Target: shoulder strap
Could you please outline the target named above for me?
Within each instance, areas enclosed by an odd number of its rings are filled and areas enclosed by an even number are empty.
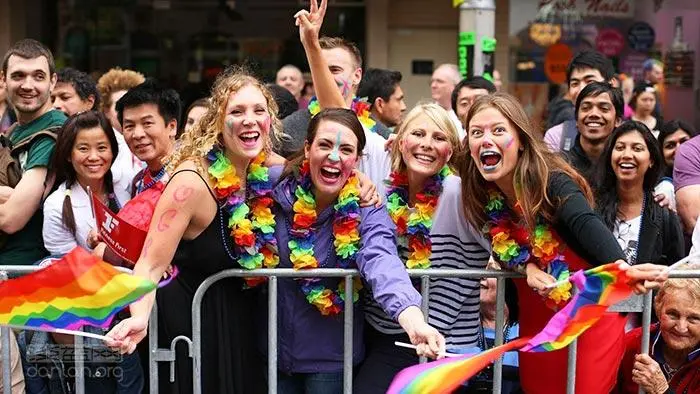
[[[560,145],[560,150],[566,152],[570,151],[573,146],[575,138],[578,134],[577,126],[576,125],[576,121],[572,120],[567,120],[562,123],[563,130]]]
[[[203,177],[198,171],[191,169],[183,169],[176,172],[171,176],[170,177],[166,186],[174,179],[174,177],[181,173],[186,172],[192,172],[196,174],[204,183],[207,188],[207,189],[214,200],[217,204],[218,206],[218,200],[209,186],[209,184],[207,180],[203,178]]]
[[[38,132],[34,134],[15,145],[11,147],[11,153],[24,149],[32,144],[34,141],[43,136],[50,137],[55,141],[57,140],[58,132],[62,126],[54,126]]]

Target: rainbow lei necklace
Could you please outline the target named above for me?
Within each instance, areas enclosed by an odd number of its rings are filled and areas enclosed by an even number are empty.
[[[359,120],[363,126],[372,132],[376,133],[377,124],[370,116],[370,104],[368,103],[366,98],[362,98],[354,97],[351,108],[356,114]],[[309,103],[308,110],[312,117],[319,113],[322,110],[315,96]]]
[[[557,281],[569,278],[569,269],[562,251],[566,247],[559,237],[542,218],[539,218],[534,233],[530,234],[526,227],[519,223],[507,206],[503,194],[495,187],[491,186],[488,190],[489,199],[485,207],[485,211],[489,218],[483,230],[491,239],[493,254],[510,269],[524,268],[532,256],[536,258],[539,268],[552,275]],[[571,296],[571,283],[568,282],[552,290],[545,301],[548,307],[557,309],[567,302]],[[516,210],[520,212],[520,206],[516,205]]]
[[[315,198],[311,191],[311,180],[309,174],[309,163],[305,160],[300,169],[300,179],[295,191],[296,200],[293,205],[294,217],[288,245],[290,249],[290,260],[293,265],[296,270],[318,268],[319,264],[314,255],[315,229],[311,228],[317,220]],[[337,259],[337,268],[350,268],[355,262],[356,255],[360,246],[360,236],[358,228],[360,221],[359,194],[359,182],[356,176],[352,175],[341,190],[334,208],[335,212],[333,223],[334,246]],[[333,291],[325,287],[317,277],[313,279],[301,279],[301,288],[309,303],[317,307],[322,315],[334,315],[342,311],[344,303],[344,281],[340,282],[337,290]],[[353,287],[353,302],[357,301],[361,284],[357,280]]]
[[[389,180],[385,181],[387,185],[387,207],[390,217],[396,225],[399,237],[406,241],[409,252],[409,257],[405,264],[408,269],[425,269],[430,267],[431,245],[430,232],[432,225],[432,219],[439,197],[442,192],[443,180],[452,172],[446,165],[426,183],[423,192],[417,194],[414,212],[409,213],[408,202],[408,179],[406,173],[391,172]]]
[[[219,147],[215,147],[206,155],[210,165],[208,171],[210,179],[214,185],[214,191],[217,198],[226,200],[223,208],[229,215],[228,226],[235,249],[239,256],[238,262],[241,267],[250,270],[265,267],[274,268],[279,261],[274,233],[275,220],[271,210],[273,201],[271,197],[271,183],[269,179],[268,168],[264,166],[265,153],[261,152],[249,165],[246,179],[247,187],[245,199],[237,193],[241,187],[241,183],[231,162],[223,153]],[[263,278],[246,278],[246,282],[250,287],[264,282]]]

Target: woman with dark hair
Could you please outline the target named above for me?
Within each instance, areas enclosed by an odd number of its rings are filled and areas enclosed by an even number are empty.
[[[648,263],[668,265],[684,257],[683,234],[679,220],[674,212],[653,202],[654,189],[663,173],[664,159],[656,139],[643,123],[635,121],[626,121],[615,129],[609,138],[602,153],[598,176],[597,209],[605,224],[613,233],[624,253],[629,264]]]
[[[286,165],[279,184],[273,189],[274,211],[276,219],[275,236],[279,250],[279,266],[301,270],[313,268],[359,268],[362,281],[355,281],[353,301],[344,299],[344,279],[278,279],[279,302],[278,315],[279,338],[278,373],[278,393],[337,393],[343,390],[343,319],[339,317],[346,301],[354,302],[353,361],[356,365],[364,358],[362,327],[364,322],[363,301],[358,294],[363,284],[369,286],[375,299],[387,315],[399,323],[422,354],[434,357],[444,351],[444,338],[426,322],[420,308],[422,298],[413,286],[397,253],[393,224],[384,206],[360,208],[359,203],[359,183],[354,171],[365,143],[365,133],[355,113],[348,109],[323,109],[310,122],[304,147]],[[266,345],[265,336],[260,336],[262,346]]]
[[[676,119],[665,123],[661,126],[659,135],[658,136],[659,145],[661,146],[665,164],[664,176],[670,179],[673,177],[673,167],[675,156],[678,146],[693,137],[697,135],[697,133],[693,126],[682,120]]]
[[[663,267],[649,264],[632,267],[624,264],[624,256],[613,235],[591,208],[593,201],[591,189],[581,175],[561,158],[547,149],[533,127],[523,108],[512,95],[497,93],[476,99],[467,116],[467,149],[460,166],[463,191],[462,195],[466,218],[475,228],[482,229],[491,242],[493,258],[503,266],[526,274],[527,280],[515,279],[521,312],[519,316],[520,334],[525,337],[537,334],[549,320],[572,296],[569,282],[551,290],[547,286],[575,271],[609,263],[618,263],[627,273],[637,291],[645,291],[643,279],[662,279]],[[601,319],[578,338],[576,393],[608,393],[615,385],[617,368],[623,352],[624,318],[617,313],[606,313]],[[567,349],[557,351],[538,353],[523,352],[519,354],[520,382],[525,393],[565,393],[567,377]]]
[[[645,82],[643,82],[636,85],[632,93],[629,103],[629,105],[634,112],[629,120],[633,120],[644,123],[651,131],[655,138],[659,135],[659,128],[662,124],[662,120],[654,115],[654,109],[658,100],[658,95],[654,86]]]
[[[91,250],[86,241],[89,230],[95,227],[90,192],[116,213],[130,197],[127,185],[113,185],[111,168],[118,154],[118,143],[112,127],[103,113],[95,110],[76,114],[68,119],[59,133],[50,170],[55,177],[56,190],[48,196],[43,207],[44,220],[42,233],[45,247],[51,255],[64,255],[77,246]],[[97,369],[96,373],[86,374],[86,392],[123,393],[140,393],[144,383],[144,378],[137,355],[129,355],[116,362],[102,364],[96,361],[87,367]],[[48,340],[69,347],[73,342],[73,336],[52,334]],[[97,351],[108,351],[101,341],[88,339],[86,344]],[[88,326],[87,331],[103,335],[108,330]],[[32,387],[45,384],[40,380],[35,378]],[[37,341],[40,334],[33,334],[32,338]],[[100,367],[110,372],[100,374]]]
[[[76,114],[68,119],[58,135],[51,170],[55,176],[56,190],[48,196],[44,204],[43,240],[46,248],[52,255],[65,254],[77,246],[91,250],[86,241],[89,230],[95,226],[88,189],[115,213],[130,197],[126,186],[113,185],[111,167],[118,155],[118,144],[113,130],[105,116],[96,110]]]
[[[194,126],[199,120],[206,112],[210,102],[208,98],[200,98],[191,103],[187,109],[185,113],[185,118],[184,127],[177,134],[176,138],[180,138],[181,133]]]

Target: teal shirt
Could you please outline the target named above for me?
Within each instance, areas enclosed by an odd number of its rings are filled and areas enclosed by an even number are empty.
[[[14,234],[8,235],[6,243],[0,247],[0,265],[29,265],[44,257],[48,254],[44,247],[42,235],[43,214],[41,206],[30,219],[23,229]],[[36,133],[51,127],[62,126],[68,118],[61,111],[51,110],[38,118],[26,124],[16,126],[9,137],[13,145],[18,143]],[[43,137],[34,141],[27,151],[21,153],[19,158],[23,172],[36,167],[48,167],[55,148],[55,141],[49,137]]]

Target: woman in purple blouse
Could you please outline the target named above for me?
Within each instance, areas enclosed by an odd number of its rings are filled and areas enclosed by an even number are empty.
[[[356,293],[358,286],[370,287],[376,300],[389,316],[398,321],[418,349],[419,354],[434,357],[444,352],[444,338],[426,323],[420,308],[421,296],[412,285],[397,252],[393,225],[384,206],[359,208],[359,191],[354,170],[365,143],[364,131],[354,112],[347,109],[328,109],[320,112],[310,122],[304,149],[289,161],[273,194],[276,223],[275,234],[279,250],[280,267],[301,269],[316,268],[359,268],[362,281],[355,281],[354,313],[353,362],[358,364],[364,356],[362,329],[364,318]],[[306,279],[281,279],[278,284],[279,297],[278,318],[278,393],[329,393],[342,392],[343,362],[343,314],[344,294],[342,278]]]

